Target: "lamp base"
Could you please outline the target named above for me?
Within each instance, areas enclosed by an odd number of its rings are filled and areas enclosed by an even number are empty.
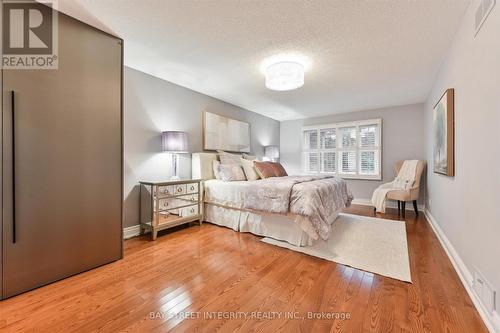
[[[177,172],[178,168],[178,157],[176,153],[172,154],[172,174],[173,174],[170,178],[171,181],[176,181],[180,180],[180,179]]]

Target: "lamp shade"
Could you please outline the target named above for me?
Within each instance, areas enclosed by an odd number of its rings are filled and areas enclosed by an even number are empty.
[[[162,141],[162,150],[166,152],[175,153],[188,153],[188,135],[186,132],[176,131],[165,131],[161,133]]]
[[[270,145],[272,146],[266,146],[265,149],[265,157],[272,159],[276,159],[279,158],[279,147],[275,145]]]

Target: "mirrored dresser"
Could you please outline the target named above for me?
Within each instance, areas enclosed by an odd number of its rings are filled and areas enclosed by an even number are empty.
[[[156,240],[158,231],[166,229],[183,224],[198,221],[201,226],[203,218],[202,213],[200,187],[200,179],[186,180],[159,182],[140,181],[140,224],[141,234],[150,231],[152,240]]]

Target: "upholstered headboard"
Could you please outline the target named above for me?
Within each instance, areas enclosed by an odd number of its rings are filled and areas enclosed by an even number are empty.
[[[215,176],[213,172],[213,161],[218,159],[218,155],[215,153],[210,153],[203,152],[199,153],[192,153],[192,179],[200,179],[204,180],[215,179]]]

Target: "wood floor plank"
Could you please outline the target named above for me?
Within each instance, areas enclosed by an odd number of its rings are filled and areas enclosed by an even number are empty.
[[[406,220],[412,284],[391,279],[260,242],[260,237],[208,224],[202,226],[180,227],[161,233],[157,241],[151,242],[147,236],[126,240],[124,259],[0,302],[0,332],[166,332],[357,332],[483,332],[487,331],[445,252],[425,218],[408,212]],[[352,205],[348,213],[374,216],[369,207]],[[220,317],[208,319],[206,313],[229,312],[246,314],[236,318]],[[321,314],[350,313],[347,320],[322,318]],[[385,214],[375,214],[385,219],[402,220],[392,209]],[[273,317],[251,316],[251,314],[282,314]],[[185,318],[188,312],[199,318]],[[317,314],[311,319],[307,313]]]

